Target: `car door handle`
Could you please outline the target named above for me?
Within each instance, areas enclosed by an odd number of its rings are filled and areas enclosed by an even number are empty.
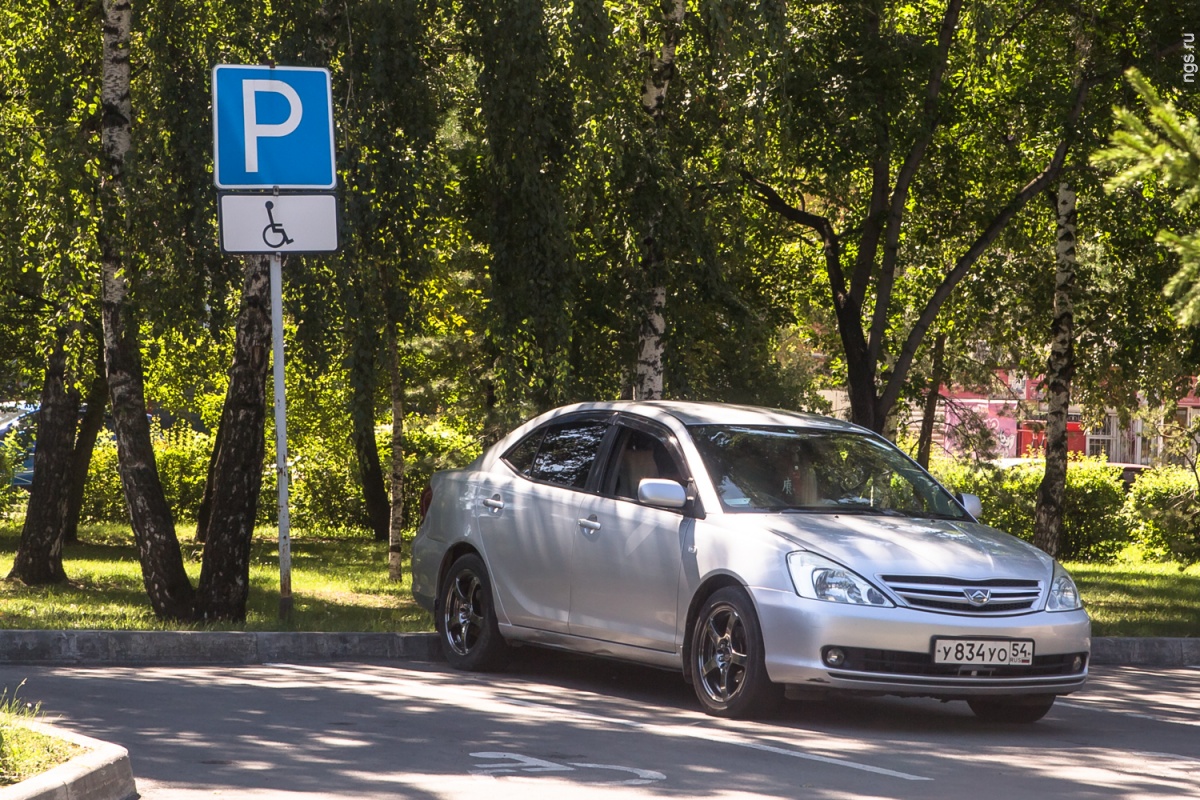
[[[594,514],[585,519],[579,519],[578,523],[580,527],[592,532],[599,531],[602,526]]]
[[[497,494],[492,497],[482,500],[484,506],[489,509],[497,511],[502,510],[505,506],[504,502],[499,494]]]

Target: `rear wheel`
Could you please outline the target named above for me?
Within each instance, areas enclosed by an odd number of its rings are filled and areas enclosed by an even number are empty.
[[[1054,695],[1014,696],[972,698],[967,701],[970,708],[979,719],[987,722],[1021,724],[1033,723],[1043,718],[1050,710],[1056,699]]]
[[[435,609],[435,621],[439,633],[442,650],[448,662],[453,668],[470,671],[487,671],[501,669],[508,659],[511,650],[500,634],[494,608],[492,589],[486,567],[479,555],[467,554],[455,560],[446,576]]]
[[[752,602],[742,589],[735,587],[718,589],[705,603],[696,620],[691,644],[692,679],[694,691],[706,713],[723,717],[747,717],[761,714],[782,701],[782,687],[771,682],[766,673],[762,635]]]

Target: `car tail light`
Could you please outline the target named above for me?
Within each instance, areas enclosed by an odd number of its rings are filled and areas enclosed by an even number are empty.
[[[433,499],[432,485],[427,485],[423,490],[420,496],[419,503],[419,510],[421,521],[423,522],[427,514]]]

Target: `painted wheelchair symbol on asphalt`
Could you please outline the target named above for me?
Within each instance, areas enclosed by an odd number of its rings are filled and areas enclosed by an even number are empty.
[[[274,202],[266,201],[265,206],[269,223],[263,230],[262,237],[265,244],[269,247],[276,248],[287,244],[291,244],[295,241],[288,237],[282,225],[276,222],[273,215]]]
[[[559,763],[513,753],[495,752],[478,752],[469,754],[472,758],[483,759],[496,759],[497,763],[475,765],[476,769],[471,770],[470,774],[484,776],[493,776],[527,774],[567,773],[586,770],[613,771],[633,776],[622,780],[585,781],[592,784],[629,786],[644,785],[654,782],[665,780],[666,776],[659,772],[615,765],[577,762]]]

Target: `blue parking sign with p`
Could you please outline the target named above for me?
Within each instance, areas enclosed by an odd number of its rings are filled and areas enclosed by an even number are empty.
[[[276,67],[240,65],[217,65],[213,72],[214,181],[218,189],[296,189],[331,190],[336,186],[330,71],[320,68]]]

